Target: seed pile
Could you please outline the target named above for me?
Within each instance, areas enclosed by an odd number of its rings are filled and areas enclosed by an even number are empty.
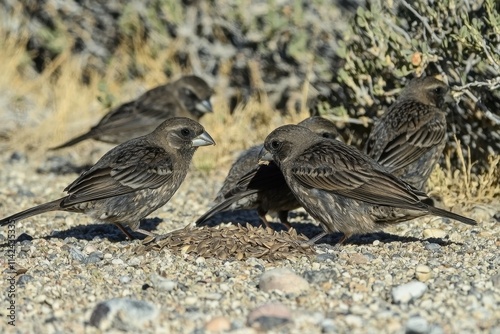
[[[292,229],[288,232],[282,231],[277,232],[269,228],[255,227],[249,224],[245,225],[222,224],[215,227],[204,227],[200,228],[189,226],[183,229],[177,230],[163,236],[159,239],[151,241],[145,240],[144,250],[148,251],[153,250],[159,251],[165,248],[187,254],[192,254],[206,258],[231,259],[243,260],[251,257],[269,260],[280,260],[295,257],[314,255],[314,249],[306,243],[308,239],[303,234],[298,235],[296,230]]]

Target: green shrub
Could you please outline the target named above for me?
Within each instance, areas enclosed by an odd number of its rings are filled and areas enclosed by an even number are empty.
[[[346,114],[353,119],[364,117],[370,119],[381,115],[395,99],[400,88],[413,76],[428,75],[440,75],[452,88],[452,94],[456,102],[451,106],[448,121],[449,134],[455,133],[464,144],[471,147],[472,160],[478,160],[478,167],[486,166],[487,155],[500,153],[500,118],[498,114],[500,106],[500,22],[499,3],[495,0],[441,0],[399,1],[390,8],[376,0],[368,1],[366,9],[359,7],[336,53],[343,63],[333,80],[336,90],[332,89],[331,96],[343,98],[328,99],[331,108],[322,107],[323,113]],[[348,127],[359,139],[369,132],[361,125],[352,124]],[[449,140],[449,148],[454,146],[453,140]]]

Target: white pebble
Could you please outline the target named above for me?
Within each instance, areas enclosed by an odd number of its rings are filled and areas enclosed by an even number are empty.
[[[407,303],[413,299],[419,298],[425,293],[427,289],[427,285],[421,282],[417,281],[412,281],[407,283],[393,288],[392,291],[392,296],[395,303]]]
[[[432,277],[432,272],[431,268],[426,265],[418,265],[415,270],[415,275],[418,280],[422,282],[424,282],[428,280]]]
[[[416,333],[414,334],[421,333],[428,333],[429,331],[429,325],[426,319],[418,316],[416,316],[409,319],[406,325],[406,333]]]
[[[431,228],[429,229],[425,229],[423,232],[424,239],[425,238],[436,238],[441,239],[446,237],[447,235],[446,231],[436,228]]]

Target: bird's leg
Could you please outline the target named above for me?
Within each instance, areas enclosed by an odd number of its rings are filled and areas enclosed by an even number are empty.
[[[148,239],[147,242],[148,243],[156,239],[157,237],[157,235],[149,231],[147,231],[139,228],[134,230],[136,232],[138,232],[147,236],[149,237],[145,239]],[[114,223],[126,236],[129,240],[133,240],[135,239],[126,229],[122,224],[118,223]]]
[[[337,242],[336,246],[339,246],[344,244],[345,242],[349,237],[349,236],[345,234],[344,233],[338,242]]]
[[[335,244],[334,249],[335,250],[341,250],[341,247],[350,236],[351,235],[343,234],[338,242]]]
[[[136,229],[135,228],[135,232],[138,232],[147,236],[143,241],[144,246],[145,245],[154,242],[156,242],[162,239],[162,237],[156,234],[149,231],[144,230],[140,228]]]
[[[264,224],[267,228],[272,228],[270,224],[267,220],[265,216],[267,212],[268,211],[263,211],[262,209],[258,209],[258,214],[260,219]]]
[[[288,211],[279,211],[278,214],[279,219],[281,223],[285,226],[287,230],[290,230],[292,227],[290,223],[288,221]]]
[[[116,226],[124,233],[129,240],[134,240],[134,237],[126,230],[124,226],[119,223],[114,223],[115,225]]]

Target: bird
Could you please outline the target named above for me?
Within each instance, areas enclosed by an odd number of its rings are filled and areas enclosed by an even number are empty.
[[[279,220],[287,229],[291,228],[288,219],[288,212],[301,207],[290,190],[278,166],[272,162],[267,165],[258,165],[259,154],[264,145],[260,144],[252,147],[242,153],[233,164],[215,200],[217,204],[200,217],[194,224],[201,227],[209,218],[220,212],[228,210],[235,210],[256,209],[262,223],[267,227],[272,228],[265,215],[268,211],[277,212]],[[325,138],[340,138],[334,123],[324,118],[316,116],[307,118],[297,125],[309,128],[316,134]]]
[[[403,90],[397,100],[379,120],[371,131],[363,151],[370,157],[384,166],[391,173],[409,183],[418,189],[423,190],[426,182],[443,151],[446,141],[446,113],[443,106],[448,94],[449,88],[445,83],[431,76],[412,79]]]
[[[198,76],[190,75],[182,77],[176,81],[156,87],[146,92],[135,100],[125,103],[110,111],[94,126],[88,132],[51,149],[56,150],[74,145],[88,139],[92,139],[113,144],[120,144],[130,139],[151,133],[163,120],[174,117],[186,117],[198,121],[204,115],[213,111],[210,99],[213,92],[207,83]]]
[[[398,223],[429,214],[453,219],[469,225],[476,225],[477,221],[433,206],[433,201],[426,194],[390,173],[381,165],[358,150],[339,141],[315,136],[308,128],[292,125],[285,125],[274,130],[266,137],[263,150],[260,155],[260,163],[274,161],[280,168],[288,185],[300,204],[323,227],[323,232],[311,239],[309,243],[313,244],[328,233],[343,232],[339,245],[354,234],[363,234],[377,231],[388,225]]]
[[[153,233],[139,228],[140,220],[168,202],[184,180],[194,153],[199,146],[215,145],[214,141],[199,123],[188,118],[176,117],[164,121],[150,134],[129,140],[113,148],[103,156],[90,168],[64,189],[67,196],[26,210],[0,220],[1,227],[32,216],[51,211],[62,211],[83,213],[102,223],[110,223],[115,225],[130,239],[134,239],[124,226],[128,226],[132,230],[154,238]]]

